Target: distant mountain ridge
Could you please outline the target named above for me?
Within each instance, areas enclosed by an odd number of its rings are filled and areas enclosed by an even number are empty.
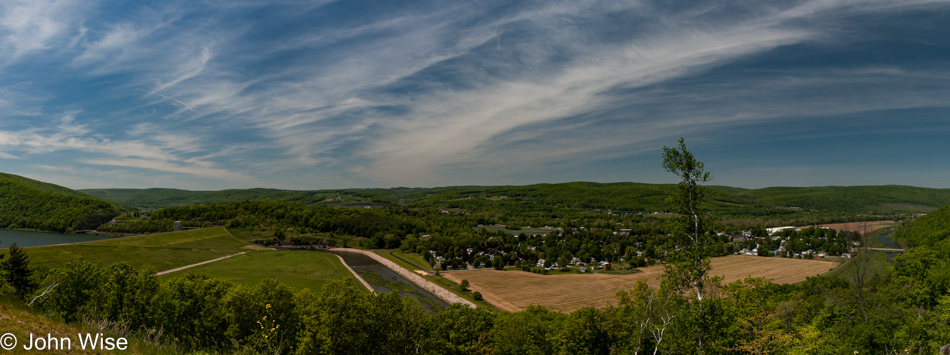
[[[119,211],[115,203],[60,186],[34,180],[11,174],[0,173],[0,228],[23,229],[32,229],[59,232],[70,232],[76,230],[94,228],[118,215]]]
[[[78,191],[97,197],[140,208],[153,208],[249,200],[294,202],[309,205],[336,206],[357,206],[361,204],[386,206],[429,207],[471,209],[481,206],[516,206],[541,205],[583,209],[607,209],[630,212],[663,211],[668,208],[665,199],[676,187],[671,184],[570,182],[553,184],[539,184],[520,186],[458,186],[427,188],[388,188],[319,190],[303,191],[256,188],[213,191],[193,191],[173,189],[87,189]],[[950,204],[950,189],[939,189],[894,185],[877,186],[772,187],[757,189],[747,189],[723,186],[708,186],[706,208],[714,212],[759,215],[789,211],[819,211],[864,214],[925,213]]]

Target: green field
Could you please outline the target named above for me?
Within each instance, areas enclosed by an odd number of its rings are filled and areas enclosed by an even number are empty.
[[[55,268],[63,266],[66,262],[81,257],[91,262],[100,263],[104,266],[124,262],[136,268],[143,268],[148,265],[154,266],[159,271],[171,269],[248,250],[251,245],[232,236],[222,227],[208,228],[169,233],[120,238],[83,243],[64,245],[24,248],[33,265]]]
[[[288,286],[299,289],[308,288],[316,292],[320,292],[327,281],[341,279],[356,280],[341,262],[336,255],[322,252],[284,250],[280,251],[261,250],[253,251],[226,259],[159,276],[159,279],[167,280],[189,273],[199,273],[230,280],[237,283],[252,286],[257,285],[262,279],[275,279]]]
[[[407,253],[394,249],[390,249],[385,252],[377,252],[378,255],[390,260],[408,270],[418,270],[419,268],[413,266],[389,254],[390,250],[396,255],[421,267],[425,270],[432,271],[432,269],[427,262],[423,259],[421,255],[414,253]]]

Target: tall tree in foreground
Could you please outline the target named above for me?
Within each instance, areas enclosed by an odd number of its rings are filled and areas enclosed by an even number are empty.
[[[703,215],[699,208],[704,196],[704,187],[699,184],[707,182],[710,176],[704,169],[704,164],[696,160],[692,153],[686,150],[684,139],[680,137],[677,148],[663,147],[663,167],[680,178],[676,191],[665,200],[672,205],[672,211],[678,215],[668,223],[668,228],[676,249],[669,257],[672,262],[668,263],[664,275],[664,280],[677,290],[695,292],[696,298],[692,305],[695,310],[692,324],[696,336],[698,353],[702,354],[706,335],[710,325],[704,320],[709,316],[704,314],[704,299],[706,295],[706,284],[710,267],[710,259],[706,246],[706,239],[703,224]]]
[[[16,243],[12,243],[9,249],[8,258],[0,263],[4,278],[14,289],[19,298],[23,299],[35,290],[36,286],[31,278],[32,272],[29,266],[29,259],[22,249],[17,247]]]

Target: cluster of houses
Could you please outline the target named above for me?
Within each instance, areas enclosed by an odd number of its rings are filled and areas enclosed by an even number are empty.
[[[770,255],[787,255],[797,258],[825,258],[829,256],[828,253],[820,252],[810,249],[799,252],[789,252],[786,247],[791,239],[784,239],[780,236],[774,235],[786,230],[793,229],[799,232],[802,228],[791,226],[783,226],[779,227],[765,228],[771,240],[779,243],[779,247],[774,250],[769,250]],[[743,242],[752,240],[765,241],[763,237],[753,237],[750,230],[743,231],[737,236],[730,236],[730,239],[735,242]],[[759,248],[763,245],[756,243],[756,247],[751,248],[743,248],[735,253],[739,255],[746,255],[755,256],[759,255]],[[842,253],[839,257],[847,258],[851,258],[851,253]],[[826,227],[819,227],[823,229],[830,229]],[[724,235],[721,231],[718,235]]]

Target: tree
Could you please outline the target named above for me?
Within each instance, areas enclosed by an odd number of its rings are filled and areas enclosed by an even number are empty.
[[[463,292],[467,291],[469,286],[470,285],[468,280],[467,279],[463,279],[460,284],[460,290]]]
[[[2,269],[5,280],[15,289],[16,294],[19,298],[23,299],[35,290],[36,285],[32,279],[32,270],[29,266],[29,258],[21,248],[17,247],[15,242],[9,248],[8,258],[2,262]]]
[[[696,301],[693,305],[696,319],[694,323],[697,340],[698,352],[703,354],[704,340],[708,325],[703,322],[703,313],[705,286],[710,268],[710,258],[706,247],[707,241],[703,226],[703,216],[699,208],[705,194],[704,187],[699,184],[709,181],[710,174],[704,170],[704,164],[696,160],[692,153],[686,150],[684,139],[680,137],[677,148],[663,147],[663,168],[681,178],[676,190],[665,201],[672,205],[672,211],[678,215],[668,223],[668,229],[677,250],[670,255],[673,262],[668,263],[664,275],[664,281],[671,283],[674,288],[684,291],[690,289],[695,291]]]

